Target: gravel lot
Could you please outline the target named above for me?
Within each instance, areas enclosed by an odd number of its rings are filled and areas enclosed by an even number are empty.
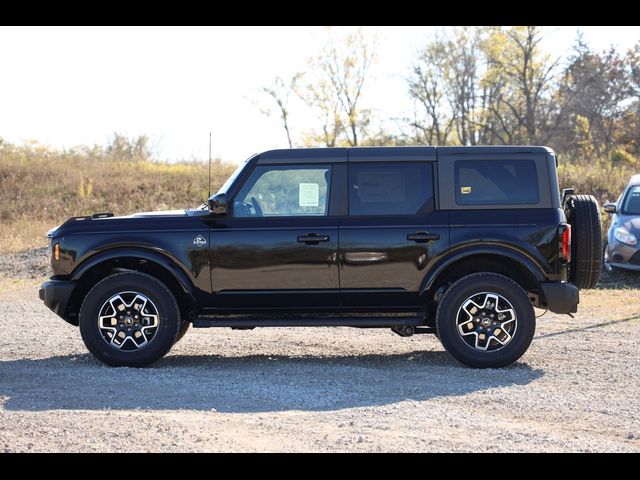
[[[77,329],[56,318],[36,297],[44,252],[38,251],[0,258],[0,367],[0,451],[140,451],[631,451],[640,452],[640,355],[636,346],[640,333],[640,290],[600,289],[582,293],[581,311],[575,318],[546,314],[540,318],[536,338],[528,353],[514,366],[498,370],[471,370],[452,361],[435,338],[426,334],[403,339],[387,330],[363,330],[343,328],[279,329],[273,328],[238,331],[227,329],[192,329],[164,360],[147,369],[108,368],[87,354]]]

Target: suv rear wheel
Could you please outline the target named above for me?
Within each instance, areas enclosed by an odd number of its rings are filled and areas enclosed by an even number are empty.
[[[112,366],[142,367],[156,361],[167,353],[176,340],[180,324],[180,315],[177,303],[172,293],[162,282],[151,276],[138,272],[126,272],[112,275],[102,280],[91,289],[85,298],[80,309],[79,320],[80,331],[85,345],[98,359]]]
[[[508,365],[520,358],[526,351],[531,343],[535,332],[535,314],[530,300],[522,288],[510,279],[502,275],[491,273],[477,273],[463,277],[448,288],[439,303],[436,315],[436,328],[440,339],[444,347],[455,359],[468,366],[476,368],[496,368]]]

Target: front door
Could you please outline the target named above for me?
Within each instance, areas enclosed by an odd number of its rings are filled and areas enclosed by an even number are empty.
[[[332,164],[276,165],[257,164],[231,202],[231,211],[227,216],[216,219],[211,232],[212,305],[215,309],[248,311],[272,308],[292,308],[311,309],[337,306],[339,301],[339,285],[337,259],[339,218],[329,216],[329,203],[332,169]]]
[[[447,253],[449,242],[448,213],[434,211],[433,167],[430,162],[395,162],[353,162],[348,166],[349,216],[343,219],[340,230],[341,286],[342,305],[346,307],[418,307],[420,288],[426,273],[438,257]]]

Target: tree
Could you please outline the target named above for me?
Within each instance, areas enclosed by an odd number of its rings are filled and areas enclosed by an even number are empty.
[[[416,143],[432,145],[436,144],[446,145],[454,125],[457,113],[456,105],[449,105],[455,109],[445,115],[446,103],[450,88],[447,81],[448,55],[445,42],[437,38],[420,52],[412,67],[411,76],[407,79],[409,94],[416,104],[410,124],[414,130]]]
[[[312,145],[323,144],[327,147],[334,147],[338,144],[339,138],[344,130],[344,125],[341,115],[339,102],[337,98],[333,93],[333,89],[326,79],[322,79],[315,84],[311,83],[307,84],[305,89],[301,90],[299,94],[301,98],[315,113],[316,117],[320,123],[320,131],[312,130],[305,133],[304,145]]]
[[[417,143],[474,145],[492,143],[508,143],[511,138],[510,119],[505,118],[503,105],[504,79],[496,74],[487,52],[491,30],[483,27],[461,27],[449,32],[441,32],[420,51],[412,66],[411,76],[407,79],[410,96],[415,102],[413,118],[407,121],[414,131],[414,139]]]
[[[481,80],[486,68],[486,61],[483,55],[482,47],[487,32],[485,28],[471,27],[454,28],[453,35],[446,42],[445,48],[446,56],[446,67],[444,71],[449,107],[455,118],[455,127],[458,140],[462,145],[476,145],[487,141],[488,128],[484,121],[485,103],[493,91],[490,85],[484,89]]]
[[[608,154],[615,145],[615,131],[626,110],[627,102],[633,93],[628,65],[624,58],[613,48],[601,53],[596,53],[579,37],[564,73],[559,91],[565,128],[571,133],[576,131],[576,122],[581,121],[589,136],[593,141],[596,154]],[[565,140],[571,151],[576,147],[577,137],[569,135]]]
[[[268,96],[275,103],[277,110],[277,114],[286,133],[289,148],[293,148],[292,136],[289,122],[290,110],[290,100],[292,93],[296,92],[297,85],[302,76],[302,73],[295,73],[287,83],[279,76],[276,77],[272,85],[262,88],[262,92]],[[259,107],[262,113],[268,116],[273,116],[273,110],[269,107]]]
[[[341,33],[328,29],[326,40],[322,46],[320,53],[309,61],[312,77],[305,91],[301,96],[322,121],[322,134],[315,137],[323,137],[327,146],[335,146],[342,136],[348,145],[357,146],[366,135],[366,129],[370,122],[371,111],[361,106],[364,88],[371,66],[375,60],[376,39],[368,40],[360,29],[354,32]]]
[[[553,134],[559,118],[557,103],[554,98],[556,69],[560,59],[551,60],[550,56],[542,51],[540,44],[543,38],[541,27],[528,26],[526,27],[512,27],[506,30],[498,27],[494,28],[484,47],[488,60],[489,66],[485,82],[495,82],[502,87],[493,100],[487,106],[490,113],[497,121],[499,128],[495,132],[498,137],[506,139],[509,143],[546,144]]]
[[[109,142],[106,149],[106,154],[110,157],[116,160],[126,160],[130,161],[145,160],[151,159],[153,155],[149,143],[149,138],[145,135],[141,135],[130,139],[125,135],[118,133],[114,133],[112,138]]]

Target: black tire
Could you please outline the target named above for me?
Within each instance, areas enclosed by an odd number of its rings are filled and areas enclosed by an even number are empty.
[[[188,331],[191,324],[187,321],[182,321],[180,324],[178,332],[176,338],[174,342],[174,345],[180,341]]]
[[[507,366],[519,359],[528,349],[535,333],[536,319],[532,304],[524,290],[512,280],[504,276],[493,273],[476,273],[461,278],[448,288],[438,305],[436,316],[436,327],[440,339],[446,351],[462,364],[475,368],[497,368]],[[468,344],[458,331],[458,313],[467,299],[483,292],[491,292],[500,295],[511,304],[516,315],[515,330],[510,341],[502,347],[495,350],[481,351]],[[494,342],[497,347],[498,343],[489,336],[488,343]]]
[[[86,346],[95,357],[108,365],[115,366],[143,367],[150,364],[164,356],[170,349],[174,343],[180,326],[180,315],[178,306],[174,296],[164,284],[152,276],[138,272],[126,272],[112,275],[102,280],[91,289],[83,301],[79,315],[79,323],[81,335]],[[127,291],[139,292],[147,297],[157,307],[158,321],[158,327],[148,344],[142,348],[128,351],[122,350],[110,345],[103,336],[98,326],[98,318],[101,309],[107,300],[118,293]]]
[[[571,261],[569,267],[569,281],[579,288],[594,288],[598,282],[602,267],[602,228],[599,207],[595,198],[590,195],[570,195],[565,202],[565,212],[567,216],[567,220],[571,225],[572,230]]]

